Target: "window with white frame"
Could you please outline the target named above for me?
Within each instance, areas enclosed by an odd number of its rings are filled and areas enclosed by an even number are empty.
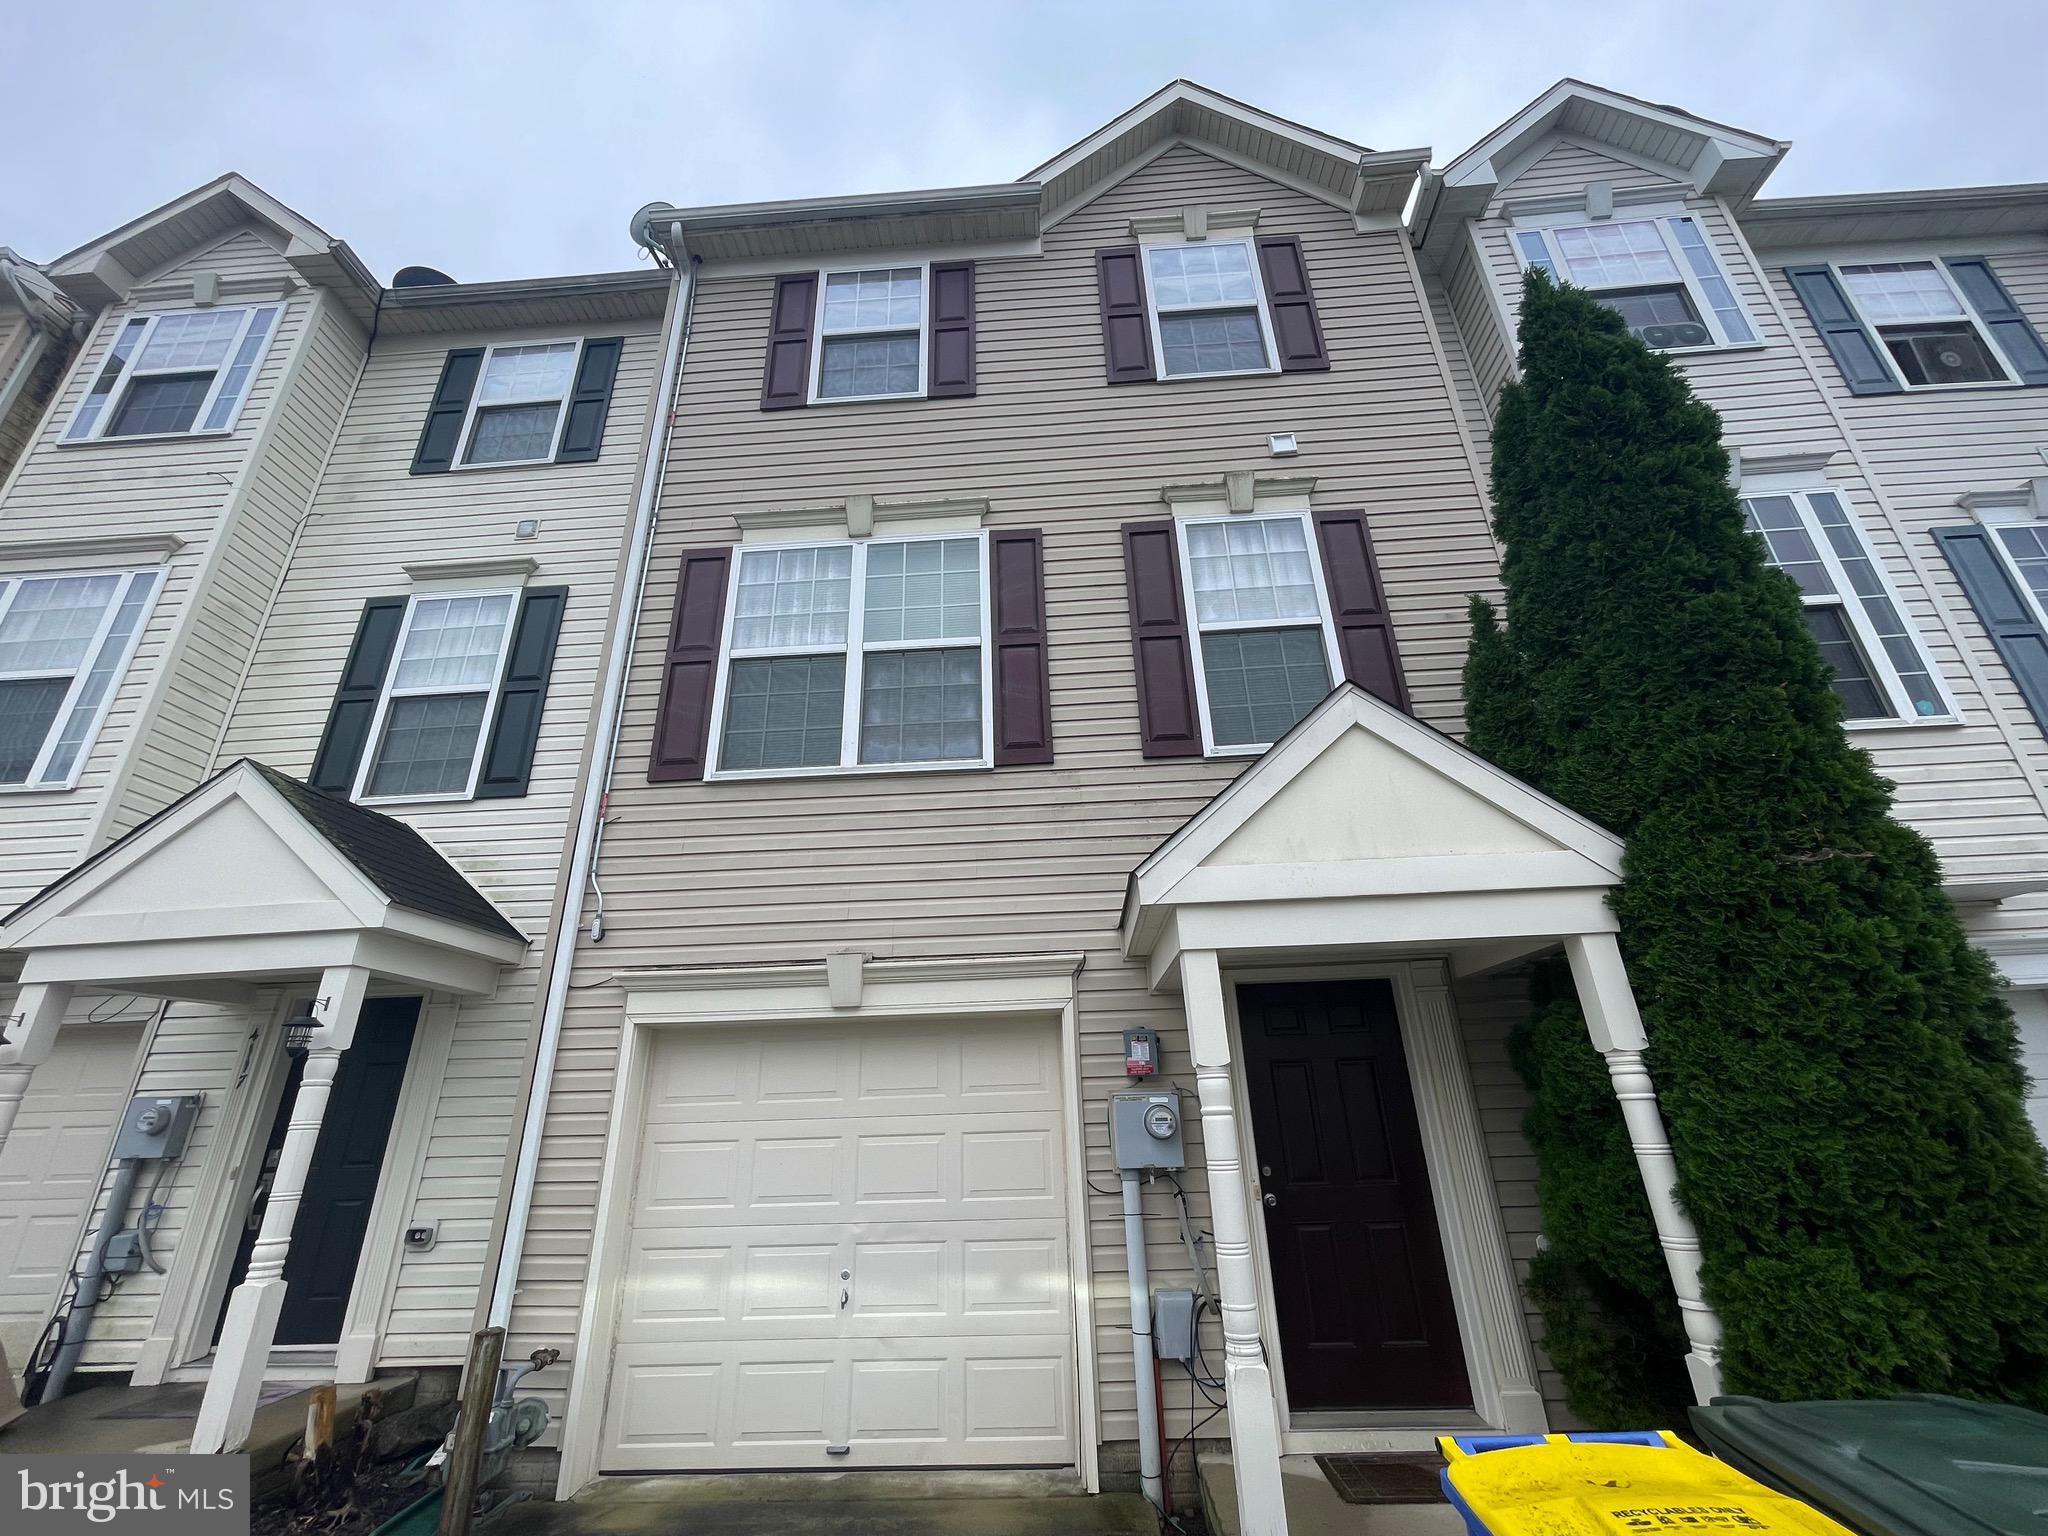
[[[129,316],[121,325],[63,436],[66,442],[231,430],[281,311],[279,305],[248,308],[212,308]]]
[[[411,599],[378,705],[353,798],[364,801],[470,797],[495,708],[519,595],[515,590],[417,595]]]
[[[1162,378],[1273,372],[1275,351],[1254,247],[1249,239],[1208,239],[1197,242],[1148,244],[1144,247],[1147,293]]]
[[[1833,685],[1849,722],[1948,719],[1956,712],[1896,593],[1841,499],[1830,491],[1743,497],[1748,527],[1765,541],[1768,563],[1790,576],[1800,588],[1807,623],[1834,673]]]
[[[854,400],[920,395],[925,387],[926,270],[921,264],[824,274],[818,326],[817,364],[812,397],[818,400]]]
[[[1198,700],[1210,750],[1258,749],[1273,743],[1328,694],[1340,670],[1311,529],[1305,514],[1287,513],[1179,521],[1178,528],[1189,612],[1193,618]]]
[[[1864,322],[1872,328],[1907,388],[1922,388],[1964,384],[2009,382],[2012,376],[1958,287],[1939,262],[1927,260],[1845,265],[1839,268],[1844,287]]]
[[[765,773],[936,765],[985,765],[991,760],[986,591],[987,540],[977,532],[909,538],[881,538],[813,545],[741,547],[733,580],[720,694],[716,773]]]
[[[2037,618],[2048,628],[2048,523],[2021,506],[1982,508],[1978,516],[2034,606]]]
[[[54,575],[0,576],[0,787],[59,788],[73,784],[136,644],[160,578],[158,570]]]
[[[1584,224],[1517,228],[1514,237],[1522,264],[1570,281],[1622,316],[1632,333],[1654,349],[1667,350],[1754,343],[1756,335],[1714,255],[1697,220],[1689,215],[1671,215]]]
[[[581,342],[565,340],[492,346],[487,351],[470,406],[457,463],[466,466],[546,462],[554,457],[572,389]]]

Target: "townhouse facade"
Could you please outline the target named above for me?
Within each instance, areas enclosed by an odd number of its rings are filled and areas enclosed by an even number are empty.
[[[1284,1530],[1280,1458],[1572,1422],[1519,1282],[1542,1236],[1507,1035],[1527,1008],[1529,964],[1563,950],[1630,1121],[1704,1395],[1717,1349],[1605,893],[1621,878],[1618,842],[1460,746],[1468,596],[1499,593],[1487,502],[1488,433],[1529,265],[1597,291],[1721,413],[1752,526],[1802,590],[1850,723],[1939,851],[1965,925],[2002,967],[2040,1078],[2048,1062],[2048,192],[2039,187],[1778,200],[1760,195],[1786,144],[1569,80],[1439,169],[1427,150],[1376,152],[1178,81],[1012,184],[786,203],[641,209],[631,226],[657,270],[517,284],[374,283],[343,246],[233,177],[41,271],[86,331],[0,494],[0,606],[32,591],[96,615],[23,760],[0,857],[17,994],[0,1072],[0,1339],[12,1357],[43,1330],[109,1189],[114,1121],[133,1093],[202,1095],[189,1145],[137,1208],[154,1263],[122,1278],[81,1339],[85,1368],[209,1381],[200,1438],[230,1445],[263,1380],[456,1367],[473,1325],[508,1325],[508,1357],[551,1346],[549,1474],[564,1495],[602,1474],[911,1467],[1063,1467],[1084,1488],[1188,1481],[1191,1445],[1229,1444],[1244,1529]],[[1152,1287],[1190,1293],[1187,1362],[1131,1292],[1136,1257]],[[1118,1095],[1166,1113],[1139,1142]]]

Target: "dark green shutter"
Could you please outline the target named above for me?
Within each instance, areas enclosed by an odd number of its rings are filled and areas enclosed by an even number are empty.
[[[347,796],[352,790],[409,600],[403,596],[373,598],[366,603],[349,653],[308,782],[315,788]]]
[[[506,659],[497,710],[475,791],[475,798],[514,798],[527,793],[559,632],[568,596],[567,587],[526,590]]]
[[[1861,395],[1901,392],[1903,388],[1874,337],[1862,322],[1828,266],[1818,265],[1786,268],[1787,277],[1840,370],[1850,393]]]
[[[478,379],[484,353],[482,348],[454,349],[447,354],[411,468],[413,474],[446,472],[452,468],[462,428]]]
[[[2048,385],[2048,348],[1997,277],[1985,257],[1947,258],[1945,264],[1990,331],[2017,375],[2028,386]]]
[[[588,462],[598,458],[620,355],[624,344],[622,337],[588,340],[583,347],[573,392],[555,463]]]
[[[2012,576],[2005,561],[1993,545],[1993,534],[1982,526],[1972,524],[1933,530],[1933,535],[1955,573],[1968,600],[2020,690],[2037,723],[2048,730],[2048,639],[2033,607]]]

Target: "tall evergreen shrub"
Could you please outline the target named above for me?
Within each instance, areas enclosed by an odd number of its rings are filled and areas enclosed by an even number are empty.
[[[1988,961],[1964,939],[1927,840],[1890,817],[1890,786],[1843,734],[1840,708],[1791,580],[1766,566],[1731,487],[1716,414],[1692,395],[1682,375],[1585,294],[1531,272],[1520,319],[1521,379],[1505,389],[1494,432],[1493,495],[1504,553],[1505,624],[1476,600],[1467,705],[1476,749],[1626,838],[1625,881],[1612,897],[1688,1208],[1702,1235],[1705,1292],[1724,1322],[1728,1389],[1778,1398],[1873,1395],[1909,1388],[2006,1398],[2048,1409],[2048,1170],[2026,1119],[2014,1026]],[[1540,1005],[1513,1045],[1535,1101],[1529,1118],[1549,1247],[1531,1285],[1580,1412],[1607,1421],[1654,1411],[1684,1346],[1607,1076],[1568,992]]]

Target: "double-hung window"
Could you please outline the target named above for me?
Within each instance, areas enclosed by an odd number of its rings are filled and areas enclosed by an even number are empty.
[[[95,734],[111,702],[117,682],[132,655],[159,582],[158,570],[0,577],[0,786],[59,789],[74,783]]]
[[[1177,524],[1188,611],[1192,618],[1198,703],[1210,751],[1259,750],[1273,743],[1327,695],[1342,670],[1312,531],[1304,514],[1284,514],[1181,521]]]
[[[1952,719],[1957,712],[1899,599],[1841,499],[1832,492],[1812,491],[1777,495],[1754,495],[1743,498],[1748,527],[1765,541],[1768,563],[1790,576],[1800,588],[1807,623],[1833,673],[1833,685],[1850,723]]]
[[[474,466],[545,462],[554,458],[575,376],[580,342],[564,340],[489,347],[486,354],[463,431],[459,465]]]
[[[408,605],[393,664],[386,676],[354,791],[356,800],[465,799],[473,795],[479,763],[497,704],[519,593],[510,591],[416,595]]]
[[[274,305],[249,308],[207,308],[127,317],[119,329],[64,434],[64,442],[228,431],[232,428],[281,311]]]
[[[857,400],[922,395],[925,390],[927,270],[922,264],[853,271],[827,271],[823,276],[812,398],[816,400]]]
[[[2048,522],[2017,506],[1980,509],[1978,517],[2017,579],[2020,590],[2026,593],[2034,608],[2037,621],[2048,630]]]
[[[1255,251],[1251,240],[1222,238],[1183,243],[1155,243],[1144,246],[1147,294],[1151,304],[1155,346],[1163,378],[1275,372],[1275,348]]]
[[[975,532],[912,538],[878,538],[810,545],[741,547],[732,581],[715,734],[715,775],[933,766],[986,766],[991,760],[987,615],[987,542]]]
[[[1926,260],[1846,265],[1839,268],[1844,287],[1865,323],[1872,328],[1906,388],[1924,388],[1971,384],[2012,382],[2014,377],[1950,274],[1936,261]]]
[[[1649,218],[1615,219],[1593,224],[1516,228],[1514,236],[1522,264],[1568,280],[1623,317],[1631,332],[1652,348],[1665,351],[1755,343],[1756,335],[1695,218],[1677,214]]]

